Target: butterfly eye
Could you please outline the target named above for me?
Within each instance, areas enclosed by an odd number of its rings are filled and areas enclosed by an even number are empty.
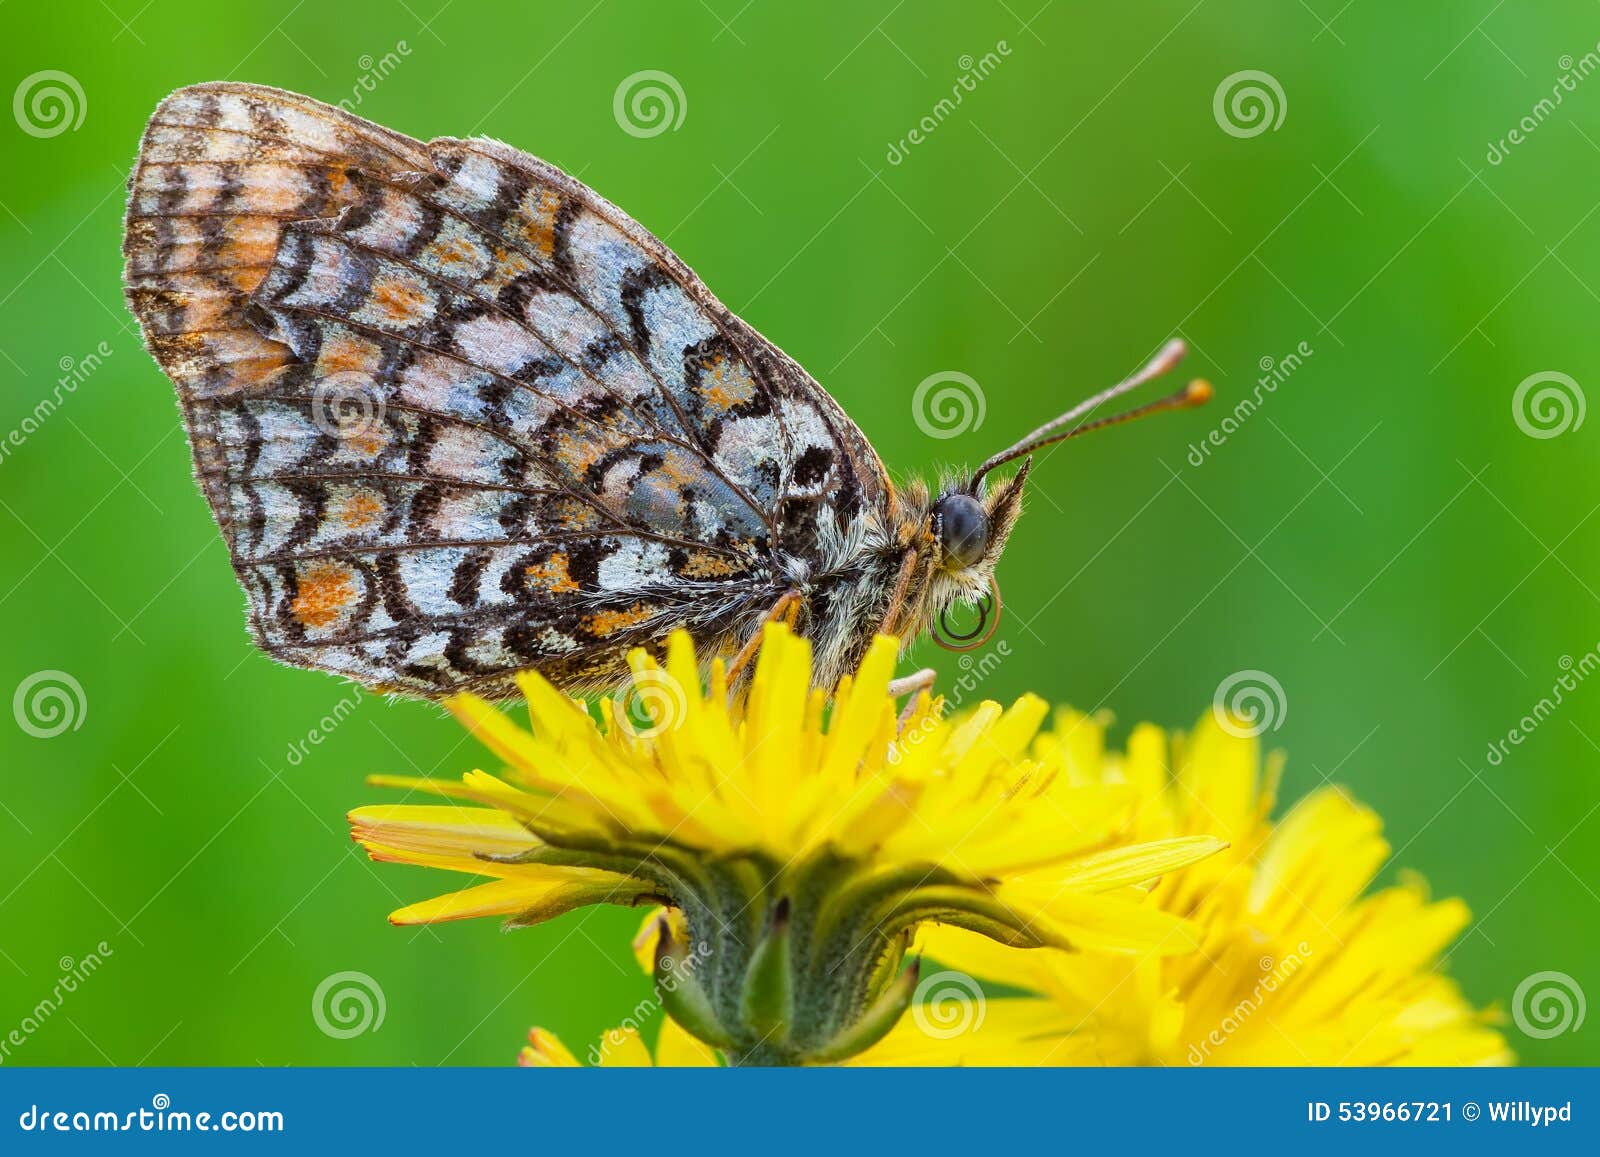
[[[935,505],[934,516],[946,569],[964,569],[972,566],[983,558],[988,548],[990,523],[983,505],[971,495],[958,493],[945,496]]]

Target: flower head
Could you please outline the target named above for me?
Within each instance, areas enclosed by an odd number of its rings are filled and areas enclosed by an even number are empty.
[[[452,805],[363,807],[350,814],[354,835],[376,858],[490,876],[490,881],[401,909],[390,919],[407,924],[493,914],[525,926],[592,903],[663,904],[674,915],[660,924],[654,964],[662,1005],[688,1030],[741,1063],[843,1060],[885,1034],[910,1001],[917,973],[900,965],[918,926],[939,921],[1018,948],[1049,946],[1149,955],[1192,951],[1200,932],[1187,918],[1146,903],[1146,884],[1221,849],[1222,840],[1194,831],[1137,843],[1125,831],[1134,794],[1126,784],[1083,781],[1027,754],[1048,708],[1031,695],[1006,708],[987,702],[959,720],[941,719],[937,702],[922,694],[901,723],[888,689],[897,643],[880,637],[831,698],[812,688],[808,642],[775,625],[767,631],[747,698],[731,704],[720,663],[702,692],[692,643],[681,632],[669,641],[665,668],[640,651],[630,656],[634,685],[604,705],[604,722],[535,674],[520,678],[532,720],[531,733],[482,700],[463,694],[446,705],[507,766],[500,777],[473,770],[458,784],[392,779],[381,782],[454,798]],[[629,721],[635,698],[646,708],[647,727]]]
[[[1196,953],[1169,957],[1009,952],[956,930],[935,930],[923,943],[930,955],[982,978],[1038,993],[1035,997],[989,1000],[978,1031],[945,1037],[918,1031],[910,1017],[862,1061],[869,1063],[1272,1065],[1494,1064],[1510,1061],[1505,1042],[1438,967],[1439,956],[1467,924],[1470,914],[1459,899],[1431,900],[1420,878],[1371,892],[1370,885],[1391,856],[1377,815],[1334,786],[1314,791],[1274,824],[1270,819],[1282,762],[1274,757],[1263,769],[1256,740],[1230,733],[1209,717],[1184,741],[1145,724],[1133,730],[1126,755],[1106,754],[1101,721],[1064,711],[1036,749],[1042,765],[1074,783],[1127,783],[1140,796],[1132,836],[1162,840],[1204,830],[1228,839],[1228,850],[1158,884],[1149,899],[1170,914],[1187,917],[1206,931]]]
[[[668,1019],[662,1025],[653,1055],[636,1027],[620,1026],[607,1030],[591,1048],[585,1060],[579,1060],[553,1032],[537,1026],[529,1030],[528,1043],[518,1052],[517,1063],[520,1067],[547,1068],[582,1067],[585,1062],[598,1067],[715,1067],[718,1063],[714,1050],[690,1035],[674,1021]]]

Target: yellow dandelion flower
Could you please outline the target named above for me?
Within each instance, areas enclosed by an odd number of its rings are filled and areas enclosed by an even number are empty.
[[[530,1029],[527,1043],[519,1052],[517,1062],[520,1067],[551,1068],[582,1067],[586,1064],[601,1067],[718,1067],[717,1052],[689,1034],[673,1020],[663,1022],[653,1055],[636,1027],[620,1026],[607,1030],[591,1048],[585,1059],[581,1060],[568,1049],[556,1035],[540,1027]]]
[[[1130,835],[1145,841],[1208,831],[1230,841],[1228,850],[1156,885],[1149,898],[1164,911],[1190,919],[1206,931],[1197,953],[1164,957],[1005,950],[956,930],[937,929],[922,940],[927,953],[961,972],[1039,995],[964,1005],[931,1003],[918,1009],[860,1061],[879,1064],[1240,1065],[1450,1065],[1510,1063],[1506,1042],[1438,968],[1440,955],[1470,921],[1460,899],[1432,900],[1418,877],[1373,892],[1368,889],[1391,855],[1377,815],[1334,786],[1314,791],[1274,824],[1270,819],[1282,763],[1276,756],[1263,767],[1257,742],[1239,727],[1225,728],[1209,715],[1187,740],[1171,740],[1154,726],[1136,727],[1125,755],[1105,753],[1101,721],[1064,711],[1034,751],[1041,765],[1071,783],[1125,783],[1139,794]]]
[[[1222,840],[1194,831],[1137,843],[1126,836],[1126,817],[1135,797],[1127,784],[1077,782],[1027,754],[1048,708],[1031,695],[1006,708],[987,702],[959,720],[945,720],[925,693],[900,721],[889,689],[897,643],[881,637],[831,699],[812,689],[810,645],[779,625],[767,630],[747,698],[732,706],[720,663],[702,692],[692,643],[680,632],[669,641],[664,669],[642,652],[632,654],[633,686],[607,706],[605,724],[537,675],[522,676],[532,731],[470,694],[448,700],[449,709],[506,765],[501,776],[473,770],[458,785],[396,778],[379,782],[449,797],[453,804],[362,807],[350,814],[354,835],[374,858],[489,876],[488,881],[395,911],[397,924],[497,915],[526,926],[592,903],[664,904],[675,917],[661,922],[653,962],[661,1004],[686,1030],[740,1064],[843,1060],[880,1039],[911,1001],[918,973],[903,960],[918,927],[936,920],[1018,948],[1085,948],[1144,956],[1193,951],[1201,931],[1191,920],[1145,902],[1148,883],[1220,850]],[[635,698],[648,710],[649,726],[632,724],[627,707]]]

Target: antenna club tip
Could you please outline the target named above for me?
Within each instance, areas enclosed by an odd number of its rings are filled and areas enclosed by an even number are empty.
[[[1210,382],[1202,379],[1197,379],[1189,383],[1185,390],[1185,404],[1196,406],[1209,402],[1214,397],[1214,389]]]

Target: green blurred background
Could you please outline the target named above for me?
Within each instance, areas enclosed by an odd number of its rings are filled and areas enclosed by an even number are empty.
[[[58,69],[81,87],[79,127],[44,138],[0,118],[0,429],[17,433],[0,458],[0,690],[6,697],[38,671],[65,671],[83,689],[74,727],[51,739],[0,726],[0,1036],[50,993],[61,968],[106,943],[113,955],[6,1064],[505,1064],[536,1021],[581,1047],[647,992],[625,949],[638,915],[605,910],[504,937],[492,922],[397,931],[384,913],[441,889],[440,877],[368,863],[344,834],[345,809],[383,796],[361,782],[368,772],[459,775],[479,754],[435,707],[365,700],[301,759],[290,754],[351,691],[332,678],[278,667],[251,649],[224,549],[193,483],[171,389],[141,347],[119,292],[122,184],[146,116],[171,88],[226,77],[355,100],[362,114],[414,136],[490,134],[550,160],[591,184],[661,236],[736,310],[808,367],[856,418],[897,473],[974,461],[1182,334],[1220,395],[1213,407],[1060,448],[1036,468],[1032,504],[1002,564],[1010,653],[983,689],[1001,699],[1028,690],[1132,720],[1188,725],[1234,671],[1270,672],[1287,704],[1268,739],[1289,749],[1288,797],[1334,778],[1381,810],[1402,866],[1467,899],[1477,918],[1447,962],[1474,1002],[1507,1006],[1524,976],[1553,969],[1600,995],[1600,678],[1582,686],[1498,763],[1487,753],[1600,639],[1600,417],[1548,439],[1528,436],[1512,414],[1518,383],[1548,372],[1600,387],[1600,78],[1574,80],[1559,106],[1533,111],[1600,41],[1595,4],[1242,2],[825,4],[359,0],[339,5],[57,0],[0,6],[0,88]],[[382,1029],[347,1040],[324,1035],[309,1011],[318,983],[345,969],[375,977],[387,998]],[[917,384],[945,370],[971,375],[986,399],[982,426],[954,440],[925,434],[911,409]],[[624,132],[612,110],[619,84],[642,69],[669,72],[684,92],[682,124],[650,138]],[[1223,131],[1213,94],[1239,70],[1267,71],[1283,90],[1281,124],[1251,137]],[[1600,1061],[1600,1023],[1539,1040],[1506,1025],[1528,1063]],[[1295,350],[1302,361],[1209,456],[1190,450]],[[935,108],[970,71],[988,72],[947,115]],[[1489,147],[1530,115],[1535,128],[1490,164]],[[890,149],[927,115],[936,126],[892,163]],[[76,374],[58,409],[33,429],[30,414]],[[954,674],[953,658],[926,646],[914,656]]]

